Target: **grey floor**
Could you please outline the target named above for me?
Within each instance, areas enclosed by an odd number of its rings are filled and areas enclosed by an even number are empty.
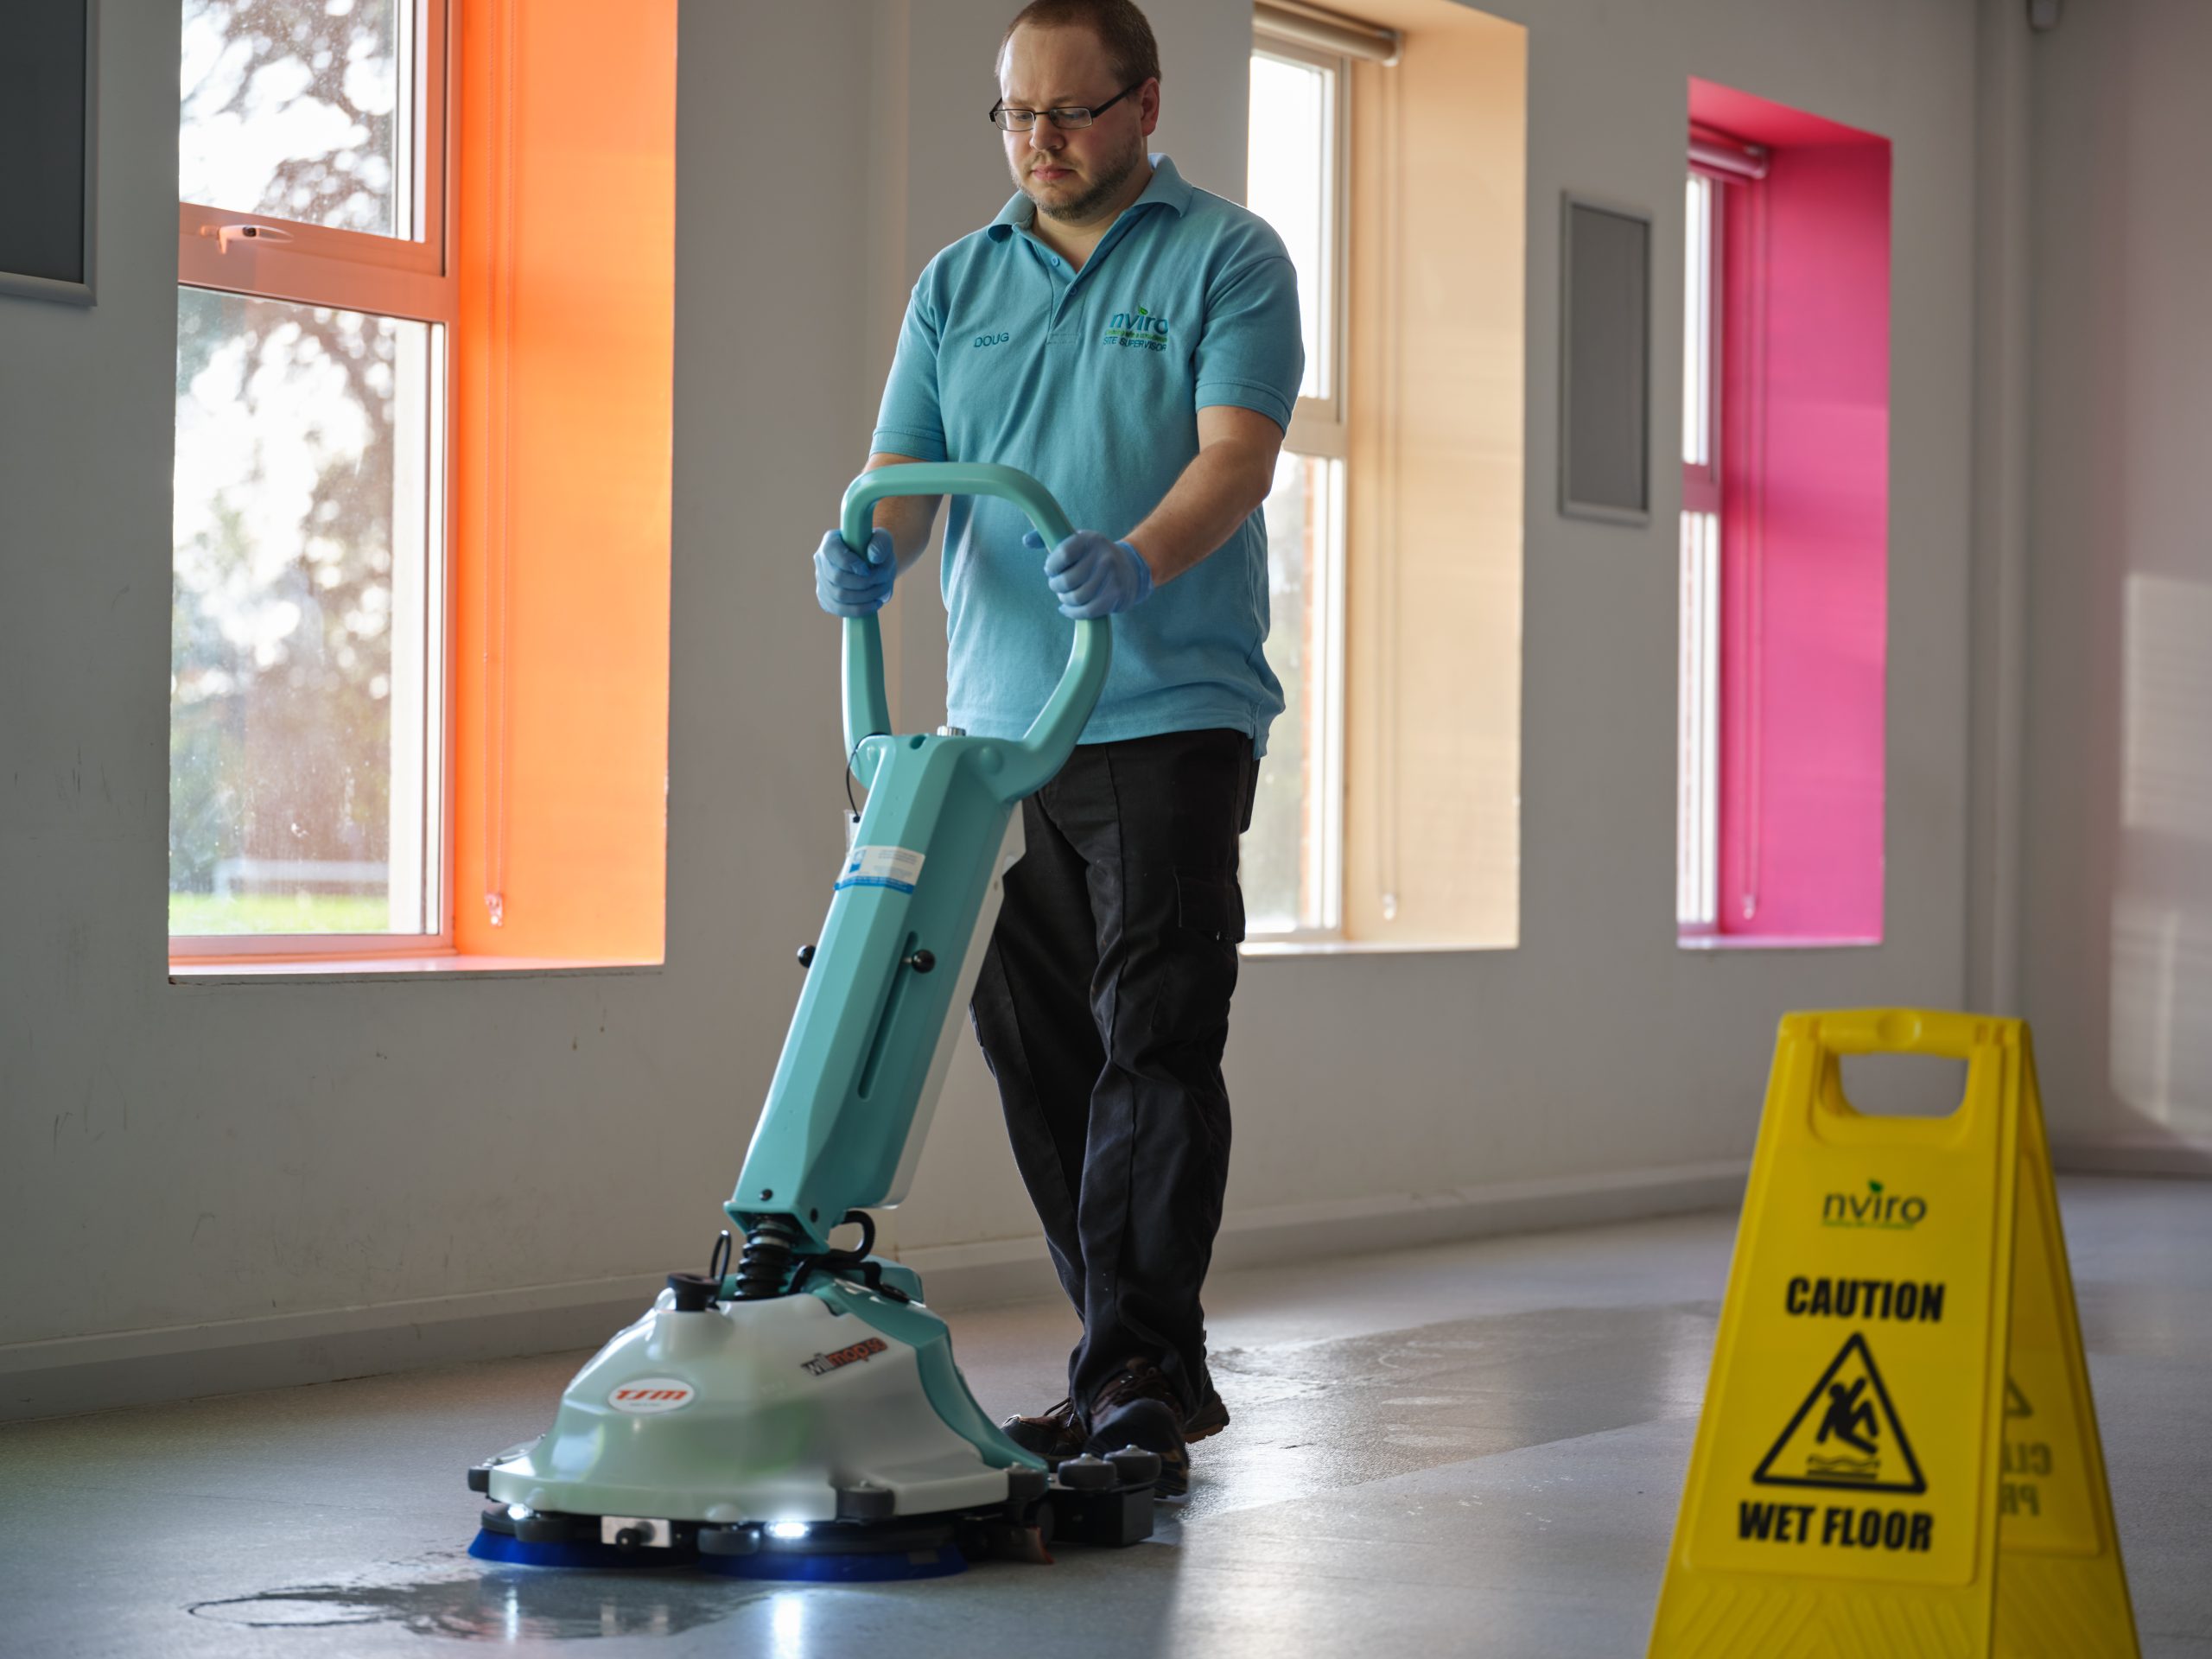
[[[1054,1655],[1471,1653],[1501,1656],[1641,1655],[1702,1389],[1733,1221],[1716,1215],[1529,1236],[1224,1276],[1209,1296],[1218,1381],[1236,1421],[1199,1448],[1189,1500],[1160,1509],[1156,1538],[1127,1552],[1063,1550],[1055,1566],[985,1563],[955,1579],[886,1587],[772,1587],[655,1572],[575,1575],[481,1566],[465,1556],[476,1504],[459,1478],[466,1463],[538,1429],[575,1356],[492,1363],[0,1428],[0,1651],[9,1655],[359,1656],[433,1651],[442,1639],[552,1653],[587,1641],[590,1655]],[[2062,1185],[2088,1345],[2145,1654],[2167,1659],[2212,1653],[2212,1184],[2076,1179]],[[957,1316],[956,1343],[970,1383],[992,1413],[1050,1402],[1071,1322],[1062,1308],[1033,1304]]]

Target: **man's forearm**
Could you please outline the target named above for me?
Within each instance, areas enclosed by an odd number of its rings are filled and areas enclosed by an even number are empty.
[[[874,505],[873,524],[891,531],[898,569],[903,573],[925,550],[941,498],[935,495],[883,498]],[[920,458],[879,452],[869,455],[867,469],[918,463]]]
[[[1221,547],[1264,501],[1271,486],[1281,429],[1255,416],[1264,430],[1238,430],[1206,441],[1158,505],[1126,538],[1148,564],[1155,586],[1171,582]]]

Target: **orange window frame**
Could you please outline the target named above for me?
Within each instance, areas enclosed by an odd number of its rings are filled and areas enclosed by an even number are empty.
[[[422,98],[439,138],[423,146],[422,239],[368,238],[186,203],[180,206],[179,282],[447,323],[445,935],[335,940],[191,941],[177,964],[276,951],[305,967],[379,954],[588,965],[660,962],[665,931],[677,0],[633,0],[615,15],[591,0],[422,0]],[[622,235],[600,236],[580,204],[620,202]],[[285,241],[220,236],[222,226],[279,228]],[[389,244],[369,251],[331,243],[336,237]]]

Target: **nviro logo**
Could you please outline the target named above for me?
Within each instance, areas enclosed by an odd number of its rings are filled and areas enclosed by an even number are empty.
[[[1135,310],[1115,313],[1102,339],[1106,343],[1118,347],[1142,349],[1156,352],[1166,350],[1169,335],[1169,322],[1164,316],[1154,315],[1145,306],[1137,306]]]
[[[1827,1193],[1823,1202],[1822,1225],[1836,1227],[1908,1230],[1916,1226],[1928,1214],[1927,1200],[1916,1195],[1898,1195],[1886,1192],[1882,1182],[1869,1179],[1866,1193],[1842,1192]]]
[[[623,1383],[609,1393],[607,1403],[615,1410],[632,1414],[656,1414],[682,1408],[696,1398],[696,1389],[689,1383],[673,1377],[649,1377]]]

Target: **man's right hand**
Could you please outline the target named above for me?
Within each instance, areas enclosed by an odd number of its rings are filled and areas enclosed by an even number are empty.
[[[890,597],[898,569],[890,531],[879,527],[873,531],[865,553],[855,552],[847,544],[838,529],[828,531],[814,556],[818,603],[824,611],[841,617],[855,618],[874,614]]]

